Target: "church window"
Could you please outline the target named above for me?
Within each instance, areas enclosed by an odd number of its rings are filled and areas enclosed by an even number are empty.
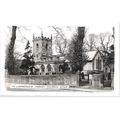
[[[50,72],[52,68],[50,64],[48,64],[47,67],[48,71]]]
[[[101,60],[99,60],[99,70],[101,70]]]
[[[39,47],[38,42],[36,45],[36,49],[38,52]]]
[[[45,67],[42,63],[41,67],[41,71],[44,72],[45,71]]]
[[[96,58],[96,69],[98,69],[98,60]]]
[[[101,70],[101,60],[98,56],[98,70]]]
[[[98,66],[98,70],[100,70],[99,60],[100,61],[99,57],[98,56],[98,64],[97,62]]]
[[[96,68],[97,70],[101,70],[101,60],[98,56],[98,59],[96,59]]]
[[[59,72],[61,72],[63,67],[62,65],[59,65]]]
[[[46,51],[48,48],[48,44],[46,44]]]

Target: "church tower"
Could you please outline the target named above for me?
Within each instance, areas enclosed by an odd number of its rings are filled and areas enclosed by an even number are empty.
[[[52,54],[52,36],[51,34],[51,38],[44,37],[43,34],[44,33],[41,33],[41,37],[35,37],[33,33],[33,52],[35,60],[36,61],[41,61],[42,58],[46,59],[46,58],[51,56]]]

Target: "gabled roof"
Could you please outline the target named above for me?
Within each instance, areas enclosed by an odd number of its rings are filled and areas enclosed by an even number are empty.
[[[88,57],[88,61],[92,61],[95,56],[97,52],[98,51],[90,51],[86,52],[86,53]]]

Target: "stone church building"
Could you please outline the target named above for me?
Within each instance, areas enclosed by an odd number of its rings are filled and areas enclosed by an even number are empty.
[[[39,75],[43,75],[60,73],[61,72],[60,67],[63,63],[64,59],[64,57],[59,55],[53,55],[52,52],[52,36],[51,34],[51,38],[44,37],[42,33],[41,36],[37,37],[36,38],[33,34],[33,52],[35,63],[35,68],[37,69],[37,73],[35,74]]]

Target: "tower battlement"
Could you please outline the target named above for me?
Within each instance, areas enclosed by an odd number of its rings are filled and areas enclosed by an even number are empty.
[[[36,37],[33,33],[33,41],[44,40],[48,41],[52,41],[52,34],[50,39],[50,37],[44,37],[43,35],[39,36]]]

